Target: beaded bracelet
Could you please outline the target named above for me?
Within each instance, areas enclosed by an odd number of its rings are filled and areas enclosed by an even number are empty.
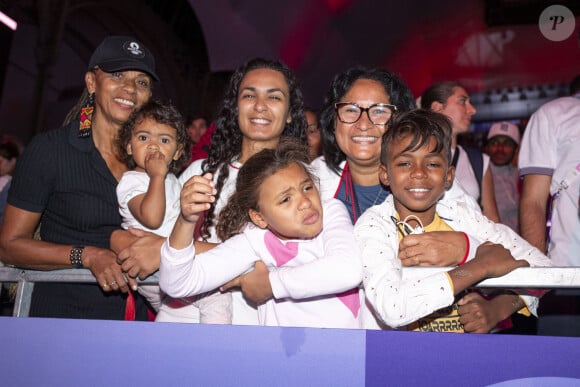
[[[82,254],[84,249],[84,246],[74,246],[71,248],[70,255],[70,261],[73,267],[76,268],[83,268],[82,258]]]

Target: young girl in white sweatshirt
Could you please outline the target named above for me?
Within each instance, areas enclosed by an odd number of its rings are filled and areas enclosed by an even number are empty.
[[[260,323],[264,325],[339,328],[361,328],[362,324],[359,311],[364,297],[358,287],[363,276],[359,252],[353,237],[353,227],[344,205],[335,199],[322,203],[315,183],[308,169],[308,156],[306,148],[291,141],[284,141],[275,149],[262,150],[245,162],[238,174],[236,191],[220,214],[217,232],[224,243],[204,253],[197,254],[191,239],[200,212],[208,208],[215,192],[209,176],[198,176],[188,182],[181,193],[181,214],[169,238],[162,247],[159,282],[162,289],[173,297],[186,297],[202,293],[222,285],[239,275],[253,268],[255,261],[263,261],[267,268],[273,297],[258,306]]]

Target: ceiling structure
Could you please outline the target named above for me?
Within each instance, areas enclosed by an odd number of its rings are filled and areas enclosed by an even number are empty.
[[[532,91],[543,85],[563,85],[580,72],[580,1],[558,1],[574,12],[577,27],[571,37],[560,42],[550,41],[542,35],[538,26],[539,13],[554,2],[513,0],[441,0],[437,2],[357,0],[296,0],[280,1],[258,0],[171,0],[44,0],[0,0],[0,9],[20,22],[12,43],[4,89],[0,103],[0,122],[18,132],[31,133],[58,123],[65,111],[80,93],[85,65],[94,47],[108,34],[131,34],[140,38],[155,54],[162,82],[155,92],[161,97],[170,99],[184,112],[192,110],[214,113],[229,73],[244,61],[257,56],[282,59],[294,70],[301,84],[307,105],[318,107],[334,75],[353,65],[381,66],[399,74],[417,96],[432,82],[450,79],[461,81],[472,93],[499,95],[525,90]],[[45,111],[36,124],[22,123],[40,109],[34,93],[44,95]],[[55,57],[45,56],[49,71],[42,74],[39,56],[48,47]],[[38,79],[44,80],[44,88],[38,86]]]
[[[538,19],[541,11],[554,2],[505,0],[501,1],[463,1],[443,0],[436,2],[409,0],[403,2],[362,0],[299,0],[284,2],[217,0],[210,2],[189,0],[197,15],[205,35],[211,70],[231,70],[244,59],[254,56],[280,57],[299,75],[309,104],[316,104],[322,97],[334,74],[356,64],[385,67],[401,75],[416,94],[421,93],[431,82],[455,78],[474,91],[549,83],[568,82],[572,76],[580,71],[580,54],[578,34],[562,42],[552,42],[542,36],[538,27]],[[580,16],[580,2],[569,2],[568,6]]]
[[[153,53],[156,59],[157,73],[163,81],[154,85],[154,93],[156,97],[169,100],[185,114],[197,107],[203,107],[205,94],[201,92],[212,78],[208,65],[207,52],[202,32],[193,10],[186,0],[173,0],[169,2],[161,0],[0,0],[0,10],[18,22],[18,28],[13,34],[11,46],[8,51],[0,47],[8,60],[0,104],[0,130],[26,142],[36,133],[60,126],[67,112],[76,102],[84,87],[84,76],[91,53],[107,35],[128,35],[138,37]]]

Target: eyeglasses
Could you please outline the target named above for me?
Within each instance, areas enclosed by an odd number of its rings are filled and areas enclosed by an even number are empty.
[[[365,108],[360,107],[358,104],[349,102],[344,102],[342,103],[335,103],[335,107],[338,117],[341,122],[349,124],[357,122],[361,117],[363,112],[366,112],[369,119],[374,125],[382,125],[386,124],[397,110],[397,106],[383,103],[377,103]]]

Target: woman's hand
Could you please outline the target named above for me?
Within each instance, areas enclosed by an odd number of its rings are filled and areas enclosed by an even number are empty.
[[[398,256],[401,261],[402,266],[431,266],[442,267],[455,266],[461,262],[466,254],[467,246],[467,242],[465,236],[462,232],[448,231],[434,231],[421,234],[412,234],[404,237],[400,242]]]
[[[120,266],[117,262],[117,255],[111,250],[89,246],[85,246],[83,253],[83,264],[91,271],[100,287],[106,292],[115,291],[120,291],[124,293],[128,292],[129,288],[126,277],[123,274]]]
[[[235,287],[240,287],[243,293],[245,298],[253,302],[258,305],[265,302],[274,296],[273,294],[269,278],[269,270],[263,261],[256,261],[254,265],[254,270],[239,276],[233,279],[219,288],[223,292]]]
[[[118,255],[117,259],[123,272],[127,274],[132,289],[136,290],[137,284],[134,278],[144,279],[155,272],[159,269],[161,247],[165,239],[159,235],[141,230],[130,228],[127,230],[134,236],[139,237],[131,245],[121,251]]]

